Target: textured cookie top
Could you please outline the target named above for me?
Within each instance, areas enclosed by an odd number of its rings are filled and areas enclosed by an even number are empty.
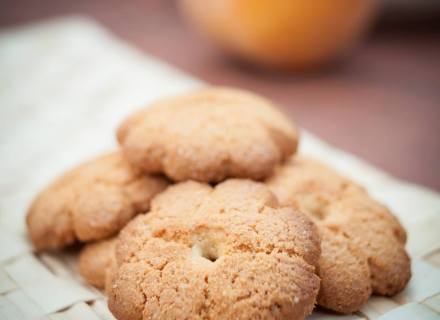
[[[312,311],[319,286],[319,280],[315,273],[315,267],[319,258],[319,241],[316,228],[306,217],[290,208],[280,208],[276,199],[264,184],[243,180],[229,180],[214,187],[194,182],[186,182],[171,187],[154,199],[150,213],[144,216],[138,216],[121,231],[116,251],[118,268],[113,275],[112,286],[108,289],[110,310],[120,319],[253,319],[257,318],[302,319]]]
[[[110,236],[118,231],[136,214],[148,210],[151,198],[167,186],[167,182],[163,178],[144,175],[132,168],[119,151],[90,161],[63,175],[37,196],[30,208],[27,215],[27,225],[31,239],[37,249],[59,248],[71,244],[77,240],[88,241],[100,239]]]
[[[281,203],[285,204],[292,205],[304,212],[314,219],[318,221],[325,218],[326,211],[325,210],[330,203],[352,195],[365,194],[365,190],[361,187],[318,161],[302,156],[292,156],[284,165],[277,168],[272,176],[267,181],[270,187],[274,192]]]
[[[352,312],[358,310],[372,292],[384,295],[392,295],[402,290],[406,285],[410,277],[410,260],[404,248],[406,233],[398,221],[386,207],[371,199],[363,188],[316,161],[305,157],[296,156],[290,158],[286,164],[278,168],[275,173],[267,182],[283,205],[290,205],[309,215],[319,227],[322,239],[320,264],[319,268],[322,279],[321,290],[318,303],[330,309],[342,312]]]
[[[184,95],[159,101],[129,117],[119,128],[117,138],[130,162],[145,172],[162,172],[175,181],[181,181],[189,179],[206,182],[217,182],[229,177],[259,179],[267,178],[278,163],[296,151],[298,139],[297,129],[268,101],[249,92],[223,88],[208,88]]]

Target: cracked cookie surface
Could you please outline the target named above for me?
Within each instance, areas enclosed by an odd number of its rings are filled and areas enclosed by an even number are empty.
[[[170,187],[153,200],[150,214],[136,216],[120,233],[116,251],[117,266],[111,277],[111,285],[108,289],[110,309],[118,319],[256,319],[302,319],[312,311],[319,288],[319,279],[315,273],[320,253],[318,236],[315,225],[304,215],[288,207],[280,207],[275,197],[263,183],[234,179],[225,181],[214,188],[208,185],[194,182],[185,182]]]
[[[362,187],[345,178],[326,166],[310,158],[300,156],[290,157],[286,164],[278,168],[273,176],[266,181],[282,205],[289,205],[309,215],[317,225],[321,236],[321,255],[318,269],[321,279],[321,287],[318,299],[318,304],[332,310],[344,313],[350,313],[359,310],[372,293],[383,295],[393,295],[403,290],[410,278],[410,260],[405,250],[406,234],[399,222],[386,207],[371,199]]]
[[[297,129],[269,101],[251,93],[234,89],[220,88],[207,88],[183,95],[159,101],[134,114],[122,123],[117,132],[117,137],[128,160],[135,166],[148,173],[162,172],[175,181],[194,180],[205,182],[219,182],[228,177],[261,180],[270,175],[276,165],[296,151],[298,140]]]
[[[118,232],[136,214],[147,211],[151,200],[154,195],[166,188],[168,183],[164,178],[145,175],[134,169],[125,159],[120,152],[114,152],[89,161],[64,174],[39,194],[32,203],[28,211],[26,220],[29,234],[34,245],[38,250],[60,248],[72,244],[77,240],[85,242],[106,238]]]

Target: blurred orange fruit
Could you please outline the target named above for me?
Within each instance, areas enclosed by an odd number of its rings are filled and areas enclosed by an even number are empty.
[[[282,69],[307,69],[323,65],[335,60],[347,53],[360,38],[369,25],[376,11],[378,0],[179,0],[182,13],[188,20],[223,49],[245,60],[271,67]]]

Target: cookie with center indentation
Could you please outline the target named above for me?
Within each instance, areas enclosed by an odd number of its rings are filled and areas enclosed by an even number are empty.
[[[148,210],[150,202],[153,196],[165,189],[168,184],[164,178],[146,175],[133,168],[125,159],[119,151],[89,161],[64,174],[38,195],[29,208],[27,215],[27,225],[30,237],[34,245],[38,250],[60,248],[71,244],[78,240],[84,242],[106,238],[116,233],[137,214]]]
[[[304,215],[288,207],[280,207],[275,197],[264,184],[245,180],[229,180],[214,187],[196,182],[182,183],[169,188],[154,199],[150,214],[137,217],[121,231],[116,251],[117,266],[111,277],[111,285],[108,289],[110,310],[119,319],[302,319],[312,311],[319,288],[319,279],[314,272],[319,258],[319,238],[314,224]]]
[[[319,274],[321,278],[321,287],[317,303],[331,310],[346,313],[358,311],[372,293],[383,295],[393,295],[403,290],[410,278],[410,260],[405,250],[406,233],[398,221],[387,208],[370,198],[363,188],[320,163],[307,157],[294,156],[286,164],[278,168],[275,173],[267,182],[282,204],[292,206],[309,215],[318,226],[321,237],[321,255],[319,265]]]
[[[163,173],[177,182],[190,179],[205,182],[218,182],[228,177],[237,178],[263,179],[270,175],[275,166],[297,150],[298,134],[295,126],[284,117],[270,101],[251,93],[234,89],[218,88],[208,88],[157,102],[129,117],[120,127],[117,133],[117,137],[128,160],[135,166],[148,173]]]

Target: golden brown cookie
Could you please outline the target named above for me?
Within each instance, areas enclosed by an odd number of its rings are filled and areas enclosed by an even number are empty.
[[[112,238],[101,240],[87,244],[80,250],[78,265],[79,272],[86,281],[89,284],[101,289],[104,289],[107,282],[106,279],[112,267],[116,262],[115,255],[115,248],[117,240],[117,236]]]
[[[280,207],[275,197],[264,184],[245,180],[227,180],[214,188],[201,183],[187,182],[172,186],[153,200],[149,215],[139,215],[121,231],[116,251],[117,267],[112,275],[112,285],[108,288],[110,310],[119,319],[302,319],[312,311],[319,288],[319,278],[314,274],[319,257],[319,240],[315,225],[304,215],[288,207]]]
[[[363,188],[316,161],[306,157],[296,156],[290,158],[288,162],[277,170],[267,183],[277,196],[281,204],[290,205],[309,215],[318,226],[321,237],[321,254],[319,266],[319,272],[321,279],[321,287],[317,303],[329,309],[344,313],[356,312],[368,299],[372,292],[381,295],[394,295],[405,287],[410,277],[410,260],[404,248],[406,237],[405,231],[388,209],[371,199]]]
[[[117,137],[128,160],[135,166],[148,173],[164,173],[176,182],[190,179],[205,182],[218,182],[228,177],[242,178],[263,179],[270,175],[276,165],[296,151],[298,136],[296,128],[268,101],[256,95],[243,91],[224,88],[207,88],[183,95],[159,101],[129,117],[119,128]]]
[[[77,240],[84,241],[90,241],[106,238],[118,232],[134,215],[148,210],[151,198],[167,186],[166,179],[145,175],[132,168],[119,151],[94,159],[64,174],[36,197],[27,213],[27,224],[30,237],[37,250],[44,249],[60,248],[73,243]]]

